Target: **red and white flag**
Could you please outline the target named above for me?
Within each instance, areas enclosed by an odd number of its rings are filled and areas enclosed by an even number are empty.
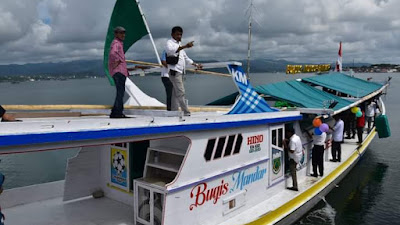
[[[340,72],[342,71],[342,42],[340,42],[340,44],[338,54],[338,59],[336,63],[336,67],[335,71]]]

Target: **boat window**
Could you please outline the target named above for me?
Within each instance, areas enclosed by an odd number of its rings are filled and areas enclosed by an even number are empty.
[[[204,155],[205,160],[208,161],[221,158],[223,157],[227,157],[233,154],[237,154],[240,153],[240,149],[242,144],[243,139],[242,134],[235,134],[237,135],[222,136],[217,139],[218,138],[213,138],[208,140]]]
[[[272,147],[279,148],[283,148],[284,129],[283,127],[282,127],[277,127],[275,128],[271,128],[271,143]]]
[[[282,144],[283,138],[283,128],[279,128],[281,129],[278,129],[278,147],[282,147],[281,148],[283,147],[283,142]]]
[[[233,154],[236,154],[240,152],[240,150],[242,142],[243,139],[242,134],[239,134],[237,138],[236,144],[235,145],[235,149]]]
[[[214,148],[216,140],[215,138],[213,139],[209,139],[207,145],[206,150],[204,154],[204,159],[205,157],[206,161],[209,161],[211,158]]]
[[[235,138],[235,135],[230,135],[228,141],[225,151],[224,156],[226,156],[231,155],[234,142]]]
[[[272,145],[277,145],[277,133],[275,129],[273,130],[272,131]]]
[[[214,158],[215,159],[221,158],[222,154],[223,148],[225,144],[226,137],[220,137],[218,141],[218,143],[217,148],[215,153]]]

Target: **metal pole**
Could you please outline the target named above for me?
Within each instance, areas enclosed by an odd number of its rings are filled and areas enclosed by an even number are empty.
[[[141,9],[139,0],[136,0],[137,5],[140,13],[143,19],[144,23],[149,35],[151,43],[152,43],[155,53],[157,58],[158,64],[162,65],[159,54],[158,53],[157,49],[155,44],[151,33],[148,25],[144,14]]]
[[[248,44],[248,50],[247,65],[247,76],[249,80],[250,78],[250,65],[251,49],[251,20],[249,24],[249,25]]]
[[[248,30],[248,50],[247,65],[247,69],[246,73],[247,75],[247,79],[250,80],[250,65],[251,49],[251,34],[252,18],[252,13],[253,5],[253,1],[251,0],[250,7],[249,25]]]

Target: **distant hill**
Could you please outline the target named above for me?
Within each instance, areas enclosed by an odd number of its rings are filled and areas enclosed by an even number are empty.
[[[255,60],[251,60],[250,65],[251,72],[282,72],[286,70],[286,65],[291,64],[295,64],[294,62],[290,62],[285,60],[281,60],[263,59],[253,59]],[[247,62],[248,61],[244,60],[242,62],[245,69],[247,68]]]
[[[81,74],[86,73],[84,74],[102,75],[104,74],[103,69],[102,60],[83,60],[81,61],[62,62],[54,63],[44,63],[30,64],[18,65],[14,64],[6,65],[0,65],[0,75],[6,75],[10,76],[15,75],[62,75],[77,74]]]
[[[102,60],[82,60],[80,61],[63,62],[51,63],[45,63],[29,64],[19,65],[15,64],[5,65],[0,65],[0,76],[27,75],[62,75],[81,74],[95,76],[104,76],[103,65]],[[282,72],[286,70],[286,64],[309,64],[307,63],[299,63],[283,60],[261,59],[255,59],[251,61],[251,72]],[[372,64],[362,63],[356,63],[355,66],[358,67],[365,66],[369,66]],[[238,60],[243,63],[243,66],[246,70],[247,60]],[[225,68],[221,69],[216,69],[216,71],[221,71],[226,72]],[[354,66],[350,64],[344,64],[344,67]],[[154,62],[154,59],[150,60],[141,60],[144,61],[150,61]],[[233,60],[226,60],[229,61],[235,61]]]

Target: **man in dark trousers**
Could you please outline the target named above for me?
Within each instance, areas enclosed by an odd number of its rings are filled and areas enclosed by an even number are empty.
[[[161,58],[161,62],[163,66],[161,69],[161,74],[162,82],[165,88],[166,94],[166,99],[167,111],[171,111],[171,103],[172,97],[173,85],[169,78],[168,67],[166,60],[166,57],[167,55],[165,51],[163,51]]]
[[[123,48],[123,42],[125,39],[125,28],[119,26],[114,29],[114,33],[115,37],[111,44],[109,55],[109,59],[108,64],[109,71],[114,80],[116,88],[117,93],[116,94],[115,102],[110,115],[110,118],[129,118],[123,114],[124,107],[123,104],[123,99],[125,91],[125,84],[126,80],[129,75],[128,70],[134,70],[135,68],[139,68],[141,67],[130,68],[128,69],[125,59],[125,54]]]
[[[333,130],[333,134],[332,153],[332,159],[329,161],[336,162],[340,162],[341,160],[341,145],[343,141],[344,122],[341,119],[339,115],[334,115],[333,117],[335,120],[336,121],[334,127],[330,127],[331,130]]]
[[[354,113],[353,113],[349,110],[348,109],[345,113],[345,118],[344,125],[345,127],[346,139],[353,139],[355,138],[356,130],[356,118]]]
[[[362,112],[362,116],[357,118],[357,130],[358,142],[356,143],[361,144],[363,140],[363,135],[365,124],[365,113],[362,109],[361,111]]]
[[[319,175],[322,177],[324,173],[324,165],[323,158],[325,147],[326,136],[327,136],[325,132],[323,132],[319,135],[315,134],[313,136],[313,141],[312,158],[313,174],[310,175],[316,177],[318,176],[317,169],[319,170]]]
[[[283,143],[284,144],[284,148],[287,149],[289,158],[289,163],[290,173],[292,177],[292,187],[288,187],[287,189],[295,191],[298,191],[297,174],[297,164],[299,163],[302,156],[302,143],[300,138],[297,134],[296,136],[294,129],[292,127],[288,127],[287,129],[286,127],[286,138]]]

